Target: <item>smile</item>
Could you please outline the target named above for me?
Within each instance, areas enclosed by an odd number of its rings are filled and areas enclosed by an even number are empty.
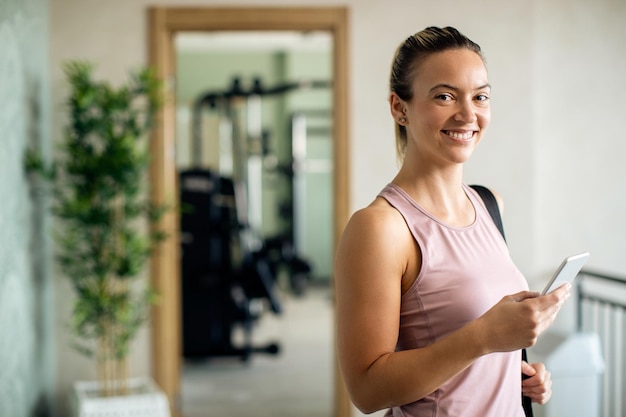
[[[474,135],[476,131],[459,132],[444,130],[443,132],[447,135],[454,139],[466,141],[471,139]]]

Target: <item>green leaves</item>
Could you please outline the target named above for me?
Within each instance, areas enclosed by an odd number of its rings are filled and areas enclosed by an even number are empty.
[[[157,299],[151,289],[145,294],[137,295],[129,281],[138,277],[153,245],[164,237],[157,231],[141,232],[140,220],[151,224],[160,218],[166,208],[151,206],[143,193],[145,174],[149,160],[147,141],[155,111],[160,107],[161,83],[148,68],[131,73],[127,83],[115,88],[107,82],[93,80],[94,64],[83,61],[69,61],[63,66],[70,88],[66,104],[69,117],[62,142],[55,152],[52,163],[48,168],[38,154],[31,150],[24,155],[24,165],[27,171],[38,173],[50,183],[53,197],[52,212],[57,220],[55,239],[58,244],[57,260],[64,273],[70,280],[76,296],[72,319],[72,330],[83,341],[75,346],[84,354],[92,354],[91,341],[106,340],[117,359],[127,356],[129,343],[147,317],[148,307]]]

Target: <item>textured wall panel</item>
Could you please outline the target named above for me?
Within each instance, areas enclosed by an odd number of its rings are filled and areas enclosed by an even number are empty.
[[[42,145],[47,139],[45,116],[47,104],[47,3],[43,0],[23,1],[3,0],[0,8],[0,311],[0,416],[23,417],[46,415],[50,407],[52,373],[51,312],[53,308],[50,298],[50,285],[45,262],[47,249],[41,205],[43,200],[34,196],[23,171],[22,158],[27,144]]]

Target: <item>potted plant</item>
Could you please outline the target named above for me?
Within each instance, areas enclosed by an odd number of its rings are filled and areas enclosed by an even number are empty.
[[[54,236],[57,245],[57,260],[64,275],[70,280],[75,295],[70,326],[76,342],[72,345],[80,352],[96,358],[99,396],[128,395],[127,375],[129,346],[141,325],[147,320],[150,306],[156,299],[156,294],[146,285],[146,291],[138,291],[137,280],[154,244],[164,238],[162,234],[141,224],[141,221],[156,222],[165,208],[151,206],[143,188],[148,162],[147,139],[155,111],[160,104],[160,83],[148,68],[133,72],[125,85],[115,88],[108,83],[93,80],[93,64],[86,62],[70,61],[63,66],[70,88],[67,104],[69,119],[61,142],[53,154],[52,161],[49,165],[33,150],[27,152],[25,160],[26,169],[40,173],[48,182],[52,198],[51,211],[57,221]]]

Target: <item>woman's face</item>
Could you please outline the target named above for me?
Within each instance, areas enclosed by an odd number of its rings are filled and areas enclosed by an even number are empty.
[[[445,164],[466,162],[479,142],[490,121],[490,106],[489,101],[490,87],[485,66],[480,56],[474,52],[467,49],[455,49],[434,54],[428,57],[418,66],[413,83],[413,99],[406,104],[407,132],[408,136],[406,157],[414,150],[420,159],[427,158],[432,162]]]

